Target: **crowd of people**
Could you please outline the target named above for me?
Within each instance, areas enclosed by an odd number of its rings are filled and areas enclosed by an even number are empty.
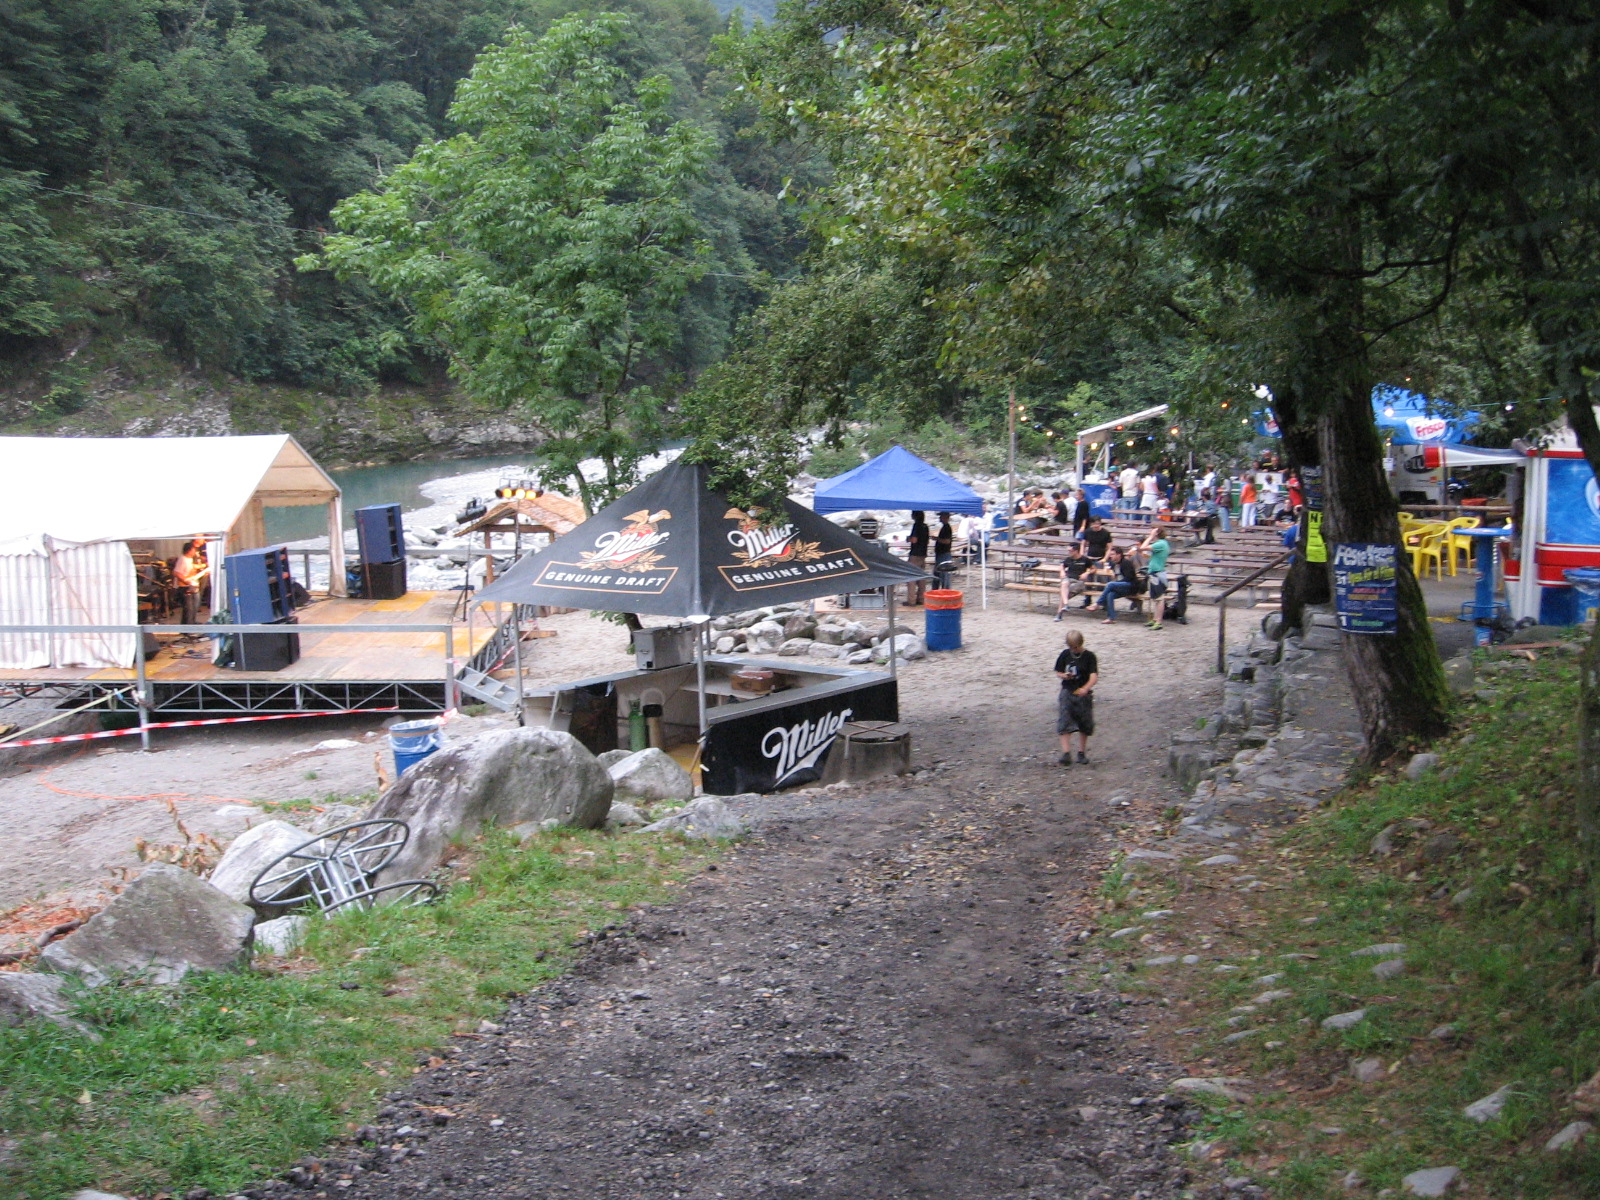
[[[1159,465],[1142,471],[1130,463],[1112,479],[1122,500],[1118,510],[1148,513],[1153,525],[1141,542],[1119,547],[1101,517],[1094,515],[1082,487],[1056,492],[1046,499],[1041,489],[1033,489],[1013,509],[1012,520],[1019,529],[1051,525],[1072,530],[1068,557],[1061,563],[1059,603],[1054,619],[1059,622],[1075,600],[1086,610],[1098,604],[1105,611],[1104,624],[1115,622],[1117,601],[1143,595],[1151,599],[1148,628],[1161,631],[1166,604],[1158,603],[1168,590],[1168,562],[1172,549],[1161,513],[1177,513],[1171,521],[1184,524],[1197,544],[1214,544],[1216,530],[1231,528],[1231,497],[1238,495],[1240,528],[1251,528],[1298,515],[1304,502],[1298,479],[1282,471],[1272,456],[1232,479],[1211,468],[1193,478],[1186,503],[1180,506],[1171,473]],[[1059,682],[1056,729],[1060,746],[1059,765],[1087,764],[1088,741],[1094,732],[1094,690],[1099,678],[1099,659],[1086,645],[1082,630],[1070,629],[1053,667]]]

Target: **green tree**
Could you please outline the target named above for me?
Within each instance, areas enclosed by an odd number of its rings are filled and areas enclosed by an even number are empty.
[[[715,138],[697,122],[668,119],[672,88],[661,74],[635,79],[616,58],[632,23],[621,13],[559,20],[537,40],[519,29],[480,56],[449,114],[465,132],[445,141],[427,143],[385,179],[381,190],[350,196],[333,213],[343,233],[329,239],[323,257],[310,263],[364,278],[407,303],[418,331],[443,346],[460,383],[474,394],[525,412],[549,438],[544,450],[550,479],[575,486],[591,507],[613,498],[633,482],[637,464],[659,433],[665,389],[660,360],[681,338],[680,308],[704,268],[704,233],[689,200],[716,152]],[[591,456],[604,463],[603,479],[591,485],[577,465]]]

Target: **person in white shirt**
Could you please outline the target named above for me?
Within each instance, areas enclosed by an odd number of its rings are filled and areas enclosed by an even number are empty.
[[[1159,484],[1156,474],[1152,471],[1144,476],[1140,482],[1140,509],[1146,511],[1154,513],[1160,508],[1160,493]]]
[[[1139,471],[1131,464],[1124,467],[1119,476],[1120,490],[1121,496],[1125,499],[1138,499]]]

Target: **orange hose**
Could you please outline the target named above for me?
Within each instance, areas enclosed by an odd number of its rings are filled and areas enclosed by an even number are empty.
[[[115,795],[80,791],[50,782],[49,776],[56,770],[75,761],[89,751],[89,747],[85,747],[63,763],[59,763],[45,770],[39,777],[39,782],[48,789],[58,794],[75,798],[109,801],[140,801],[151,800],[168,803],[184,800],[192,800],[221,803],[254,805],[254,801],[238,798],[209,795],[194,795],[182,793],[157,793],[141,795]]]

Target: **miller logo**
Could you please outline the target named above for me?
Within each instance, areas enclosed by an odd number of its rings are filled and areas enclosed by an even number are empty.
[[[653,570],[665,557],[654,550],[670,537],[670,531],[657,531],[656,524],[672,517],[669,510],[650,511],[646,508],[622,518],[629,523],[619,531],[608,531],[595,538],[595,552],[580,552],[583,566],[598,569],[613,569],[625,572],[639,572]]]
[[[792,523],[779,526],[764,526],[760,519],[762,509],[747,511],[731,507],[724,515],[739,522],[739,528],[728,533],[728,539],[737,549],[733,556],[746,567],[756,568],[779,563],[812,561],[821,557],[820,543],[800,541]]]
[[[774,727],[762,738],[761,749],[764,756],[776,760],[772,787],[781,787],[788,779],[802,771],[813,767],[833,743],[842,727],[852,715],[853,709],[846,708],[836,713],[825,714],[816,721],[804,720],[795,725]]]

